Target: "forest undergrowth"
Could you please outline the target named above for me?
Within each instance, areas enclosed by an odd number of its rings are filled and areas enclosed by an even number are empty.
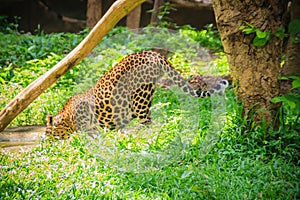
[[[100,129],[98,138],[90,138],[86,133],[78,133],[63,141],[50,141],[44,138],[30,151],[9,152],[4,150],[0,154],[0,199],[300,199],[300,173],[299,132],[300,128],[297,116],[292,108],[284,105],[285,117],[278,130],[267,129],[262,126],[253,126],[250,130],[245,127],[247,119],[242,117],[242,105],[235,96],[232,87],[228,88],[225,94],[211,99],[197,99],[186,97],[175,88],[170,90],[159,87],[155,93],[152,108],[153,123],[148,126],[139,126],[136,119],[123,131]],[[168,50],[168,58],[174,67],[180,71],[188,81],[193,74],[216,75],[229,74],[229,68],[217,32],[211,25],[201,31],[188,27],[182,27],[174,32],[162,27],[148,27],[135,31],[131,31],[123,27],[118,27],[111,31],[87,58],[61,78],[57,83],[47,90],[12,122],[11,126],[39,125],[45,123],[46,114],[56,114],[72,94],[80,93],[90,87],[108,70],[127,54],[146,49],[160,48]],[[34,34],[24,34],[16,31],[8,24],[0,33],[0,110],[17,94],[31,82],[51,68],[80,42],[88,32],[88,29],[76,34],[68,33],[56,33],[46,34],[39,30]]]

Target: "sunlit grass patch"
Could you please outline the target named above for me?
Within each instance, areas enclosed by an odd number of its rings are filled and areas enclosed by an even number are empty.
[[[299,134],[295,128],[298,124],[289,125],[296,122],[292,112],[287,112],[286,124],[277,131],[271,130],[268,135],[262,127],[249,130],[244,129],[244,119],[241,114],[242,108],[230,87],[224,96],[202,99],[192,99],[172,88],[168,90],[158,87],[152,105],[152,123],[141,126],[138,120],[134,120],[126,129],[121,131],[100,129],[98,137],[91,137],[86,133],[74,133],[68,140],[62,141],[43,140],[30,151],[0,152],[0,199],[300,199]],[[44,124],[46,114],[56,114],[72,94],[81,92],[94,84],[96,80],[127,54],[144,49],[148,49],[165,41],[171,51],[169,57],[173,65],[188,78],[194,73],[211,74],[226,74],[228,70],[226,56],[220,52],[220,57],[209,56],[207,50],[198,47],[199,42],[214,50],[220,50],[220,40],[214,37],[215,31],[210,32],[209,27],[206,31],[184,30],[172,35],[168,30],[164,29],[153,32],[153,28],[144,29],[145,35],[135,33],[125,28],[117,28],[97,46],[94,52],[36,100],[11,124],[18,126],[30,124]],[[21,36],[11,35],[5,36],[0,34],[1,38],[15,40],[8,44],[8,48],[0,49],[4,56],[0,60],[0,104],[1,108],[28,84],[57,62],[60,58],[77,44],[82,35],[62,34]],[[27,68],[15,69],[16,66],[22,66]],[[67,40],[57,40],[62,38]]]
[[[178,157],[165,165],[153,162],[156,157],[145,156],[141,159],[143,151],[123,147],[129,144],[127,139],[119,138],[117,143],[122,143],[118,148],[119,157],[114,161],[110,155],[106,156],[102,154],[106,152],[103,146],[98,148],[90,145],[95,145],[89,138],[79,134],[75,134],[69,140],[52,142],[43,140],[33,151],[15,154],[9,153],[0,155],[1,164],[0,169],[1,174],[0,189],[0,196],[4,199],[23,199],[36,198],[59,199],[73,198],[77,199],[94,198],[151,199],[155,198],[162,199],[172,199],[176,198],[193,199],[197,198],[204,199],[210,198],[217,199],[253,199],[258,198],[267,199],[271,198],[284,199],[290,199],[297,198],[299,194],[297,183],[300,173],[297,167],[281,159],[262,159],[262,157],[254,157],[249,154],[245,154],[244,150],[238,151],[238,147],[232,146],[227,142],[226,148],[214,148],[204,156],[199,156],[199,150],[201,146],[201,140],[197,143],[180,152]],[[153,170],[135,171],[142,165],[149,164],[148,169],[157,169]],[[112,131],[105,137],[111,137],[117,132]],[[122,150],[130,151],[131,153],[122,154]],[[226,143],[223,137],[222,143]],[[117,145],[115,142],[109,145]],[[146,163],[136,163],[142,161]],[[161,150],[157,149],[156,153]]]

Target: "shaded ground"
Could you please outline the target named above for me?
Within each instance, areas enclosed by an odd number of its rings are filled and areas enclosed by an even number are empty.
[[[5,149],[8,150],[17,150],[21,148],[21,147],[25,150],[32,147],[33,146],[35,146],[40,139],[42,134],[46,131],[44,126],[25,126],[23,127],[18,127],[8,128],[6,129],[2,132],[0,132],[0,152]]]

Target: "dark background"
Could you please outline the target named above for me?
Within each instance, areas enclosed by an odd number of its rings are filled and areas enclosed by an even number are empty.
[[[51,32],[77,32],[86,27],[86,18],[87,0],[0,0],[0,16],[8,16],[9,21],[19,23],[19,30],[22,30],[26,32],[32,32],[40,26],[40,29],[48,33]],[[188,24],[199,29],[208,24],[215,22],[213,11],[211,6],[201,7],[188,7],[175,5],[176,7],[176,11],[172,11],[167,17],[166,19],[178,25],[184,25]],[[151,13],[146,11],[153,9],[153,4],[150,2],[145,2],[142,6],[142,13],[140,27],[147,26],[150,22]],[[114,1],[115,0],[104,0],[102,4],[102,15],[106,12]],[[117,24],[125,26],[126,24],[126,17]],[[15,19],[15,15],[20,18],[17,20]]]

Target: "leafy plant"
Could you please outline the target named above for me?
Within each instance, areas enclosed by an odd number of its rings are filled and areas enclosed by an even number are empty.
[[[300,77],[298,76],[287,76],[289,77],[284,77],[282,78],[286,80],[289,78],[293,80],[292,83],[292,85],[291,92],[281,96],[275,97],[270,101],[273,103],[283,103],[283,105],[289,107],[289,111],[293,112],[296,116],[294,123],[296,125],[297,125],[299,120],[300,114],[300,95],[299,91],[300,87]]]
[[[219,52],[223,51],[223,48],[219,33],[217,29],[212,25],[214,24],[208,24],[210,25],[206,25],[204,29],[199,31],[189,26],[185,26],[181,29],[179,30],[183,33],[182,34],[186,35],[196,41],[203,47],[204,47],[208,48],[214,52]]]
[[[14,22],[11,22],[9,21],[7,16],[0,16],[0,32],[5,33],[16,33],[19,25],[18,26],[18,21],[20,18],[16,16],[14,18]]]
[[[253,40],[253,45],[256,46],[263,46],[269,41],[271,33],[269,32],[271,31],[261,31],[260,29],[253,27],[255,26],[247,22],[245,22],[246,26],[241,26],[238,28],[244,32],[244,33],[248,35],[254,33],[255,35],[254,39]],[[286,33],[284,28],[279,28],[274,34],[274,36],[281,38],[284,38],[290,36],[291,37],[293,42],[298,43],[300,42],[300,20],[293,20],[289,22],[288,27],[288,33]]]
[[[167,17],[170,13],[172,11],[176,11],[176,8],[173,7],[170,2],[165,2],[164,5],[160,6],[159,9],[160,12],[157,15],[158,20],[159,18],[159,23],[153,25],[156,25],[160,27],[176,27],[178,26],[174,23],[170,22],[171,20],[171,19]],[[154,11],[153,9],[146,11],[149,13],[153,13]]]
[[[238,28],[244,32],[244,33],[248,35],[254,33],[255,33],[255,36],[253,40],[253,45],[256,46],[263,46],[269,41],[270,37],[270,32],[268,31],[262,32],[264,31],[258,30],[260,29],[253,27],[255,26],[247,22],[245,22],[246,26],[241,26]]]
[[[221,133],[211,142],[212,146],[208,151],[202,151],[211,121],[215,117],[210,110],[216,106],[211,99],[194,99],[193,103],[187,104],[188,108],[195,105],[200,113],[192,112],[187,114],[200,120],[194,121],[180,116],[188,110],[183,109],[174,90],[166,90],[159,87],[154,94],[152,112],[154,121],[151,128],[158,126],[157,130],[140,127],[130,132],[100,130],[100,140],[92,139],[84,133],[74,134],[69,140],[52,142],[45,140],[40,141],[31,151],[14,152],[0,151],[0,199],[7,199],[300,199],[299,132],[295,129],[285,129],[281,126],[279,131],[271,131],[271,136],[276,139],[270,140],[261,127],[245,132],[241,109],[232,90],[226,91],[226,106],[224,116],[225,123]],[[173,45],[171,49],[180,46],[171,56],[171,62],[181,71],[188,73],[190,64],[188,61],[198,55],[193,50],[200,41],[205,43],[205,37],[211,38],[212,42],[206,44],[209,49],[217,44],[218,39],[214,39],[215,34],[207,30],[201,34],[196,30],[180,29],[178,34],[170,34],[165,28],[156,33],[152,27],[144,30],[145,34],[137,34],[125,28],[117,28],[97,46],[90,56],[60,79],[57,84],[46,91],[13,121],[13,125],[18,126],[29,124],[45,124],[45,114],[55,114],[75,91],[83,89],[94,82],[125,55],[132,52],[150,48],[152,41],[160,44]],[[62,58],[73,45],[70,40],[77,42],[81,36],[74,34],[41,34],[39,35],[7,34],[0,43],[9,47],[0,49],[3,54],[0,71],[0,77],[3,77],[0,86],[0,107],[2,107],[25,86]],[[224,73],[228,69],[225,55],[221,52],[219,57],[211,62]],[[290,123],[290,119],[295,117],[292,108],[287,104],[286,123]],[[141,157],[145,158],[144,166],[155,170],[138,171],[137,166],[141,165]],[[164,153],[177,153],[168,164],[160,165],[168,160]],[[187,135],[192,135],[183,147],[181,139]],[[299,78],[294,83],[293,93],[299,89]],[[38,45],[44,46],[38,53]],[[197,130],[186,128],[196,126]],[[195,59],[192,64],[197,65]],[[18,44],[14,48],[12,44]],[[32,45],[32,49],[27,49]]]
[[[165,2],[164,5],[160,6],[160,12],[158,14],[158,18],[159,20],[163,20],[163,18],[167,16],[169,14],[170,14],[171,11],[176,11],[176,8],[172,7],[171,3],[169,2]]]
[[[64,33],[46,34],[40,32],[40,35],[31,35],[23,34],[19,35],[11,34],[5,34],[0,32],[0,46],[3,48],[0,48],[0,54],[2,55],[0,58],[0,74],[1,79],[5,81],[9,81],[20,72],[24,70],[28,69],[27,62],[31,60],[41,60],[46,59],[52,54],[61,55],[65,54],[69,52],[83,39],[86,32],[84,31],[78,34]],[[52,66],[48,66],[48,70],[49,68]]]

